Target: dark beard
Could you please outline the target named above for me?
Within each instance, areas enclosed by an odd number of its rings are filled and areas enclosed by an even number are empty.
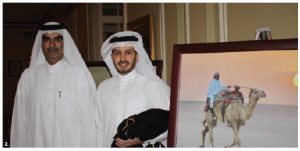
[[[135,67],[136,63],[135,58],[132,66],[133,67],[127,70],[123,69],[119,70],[117,67],[117,71],[122,75],[125,75],[131,72]],[[128,61],[121,61],[117,64],[121,64],[122,62],[126,62]],[[128,63],[128,64],[129,64],[130,63]]]

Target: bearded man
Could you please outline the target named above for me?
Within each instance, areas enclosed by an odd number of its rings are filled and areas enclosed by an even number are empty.
[[[97,131],[98,138],[97,142],[101,144],[105,147],[110,147],[113,141],[113,138],[117,131],[117,127],[123,120],[132,115],[137,114],[152,108],[157,108],[167,110],[169,110],[170,99],[169,95],[170,91],[168,86],[156,75],[154,68],[144,48],[141,35],[135,32],[127,31],[117,33],[109,37],[104,43],[101,50],[101,54],[109,69],[113,77],[104,81],[99,86],[97,90],[98,102],[99,100],[98,111],[99,118],[97,118],[99,127]],[[128,139],[126,140],[119,138],[114,139],[118,147],[127,147],[141,144],[145,145],[152,144],[166,140],[167,136],[167,131],[151,140],[141,141],[140,138]]]

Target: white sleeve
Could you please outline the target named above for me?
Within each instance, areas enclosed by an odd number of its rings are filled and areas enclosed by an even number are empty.
[[[102,106],[99,94],[100,92],[98,87],[97,94],[97,98],[95,106],[96,114],[96,147],[101,147],[105,146],[103,144],[103,124],[102,120],[103,122]]]
[[[24,85],[25,85],[24,72],[21,77],[18,84],[17,89],[16,96],[15,96],[13,112],[12,118],[10,140],[10,146],[13,147],[27,147],[28,143],[27,142],[27,133],[26,135],[27,130],[27,126],[26,121],[27,121],[26,112],[26,97]]]
[[[151,103],[150,108],[158,108],[166,110],[169,110],[170,104],[170,98],[168,94],[170,92],[166,92],[162,85],[161,85],[158,83],[153,83],[150,88],[149,90],[144,90],[149,92],[147,93],[146,93],[148,98]]]
[[[82,72],[83,75],[78,78],[80,79],[78,79],[80,83],[79,90],[78,94],[80,103],[80,119],[82,127],[81,135],[82,137],[82,147],[95,147],[96,145],[96,131],[94,102],[96,97],[94,96],[96,91],[96,88],[92,88],[89,84],[88,80],[84,73]]]

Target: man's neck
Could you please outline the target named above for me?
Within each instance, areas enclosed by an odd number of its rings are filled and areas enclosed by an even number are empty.
[[[129,79],[129,78],[134,76],[136,73],[136,72],[137,71],[133,70],[132,71],[124,75],[121,75],[119,72],[119,75],[120,79],[125,80],[125,79]]]
[[[54,66],[61,63],[62,61],[63,63],[63,58],[60,59],[60,60],[55,63],[52,63],[54,64],[47,62],[49,61],[46,61],[49,66]]]

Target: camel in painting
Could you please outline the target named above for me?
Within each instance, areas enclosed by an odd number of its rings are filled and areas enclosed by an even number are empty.
[[[233,143],[229,145],[225,146],[226,147],[232,147],[236,145],[241,146],[241,142],[239,136],[239,131],[241,124],[247,120],[251,117],[253,113],[257,103],[260,98],[266,97],[266,95],[264,91],[256,89],[251,89],[249,95],[249,102],[248,104],[244,106],[240,98],[231,98],[231,102],[224,110],[223,105],[225,104],[221,101],[216,102],[213,109],[217,119],[215,121],[213,118],[212,113],[208,111],[206,112],[205,113],[205,119],[203,123],[204,127],[202,131],[202,145],[199,147],[204,147],[206,133],[209,132],[209,141],[212,147],[214,147],[213,138],[213,128],[217,126],[217,120],[223,121],[224,121],[224,119],[229,122],[234,133]],[[225,113],[226,114],[222,115],[222,110],[223,108],[223,114],[225,109]]]

